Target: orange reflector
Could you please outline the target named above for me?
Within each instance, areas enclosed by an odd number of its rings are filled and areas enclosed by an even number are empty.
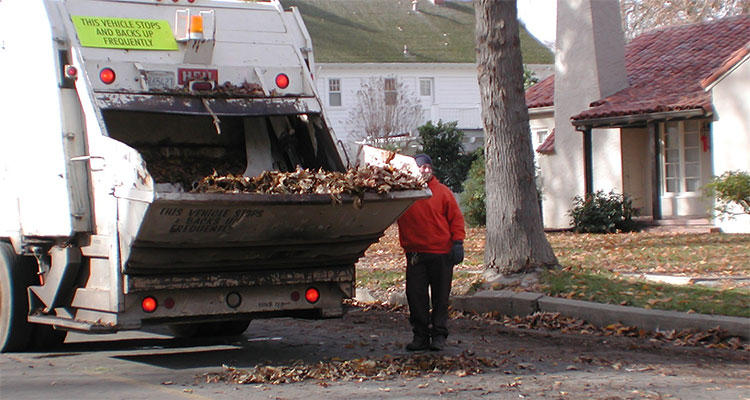
[[[320,296],[320,295],[319,291],[315,288],[308,288],[306,291],[305,296],[306,300],[310,303],[315,303],[319,300]]]
[[[157,301],[154,297],[150,296],[143,298],[142,303],[142,310],[147,313],[153,313],[157,308]]]
[[[99,77],[100,76],[101,81],[106,84],[111,84],[115,81],[116,77],[114,70],[110,68],[105,68],[100,71]]]
[[[283,89],[288,87],[290,82],[288,77],[287,75],[282,73],[282,74],[277,75],[275,80],[278,87]]]
[[[203,17],[199,15],[194,15],[190,17],[190,23],[189,32],[192,33],[198,33],[202,34],[203,32]]]

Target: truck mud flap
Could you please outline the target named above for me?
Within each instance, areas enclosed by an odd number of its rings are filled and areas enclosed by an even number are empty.
[[[233,271],[255,271],[354,264],[371,244],[377,241],[386,229],[415,201],[430,196],[430,191],[398,191],[386,194],[366,193],[362,199],[349,195],[343,195],[336,199],[329,195],[196,194],[188,193],[156,193],[151,203],[128,199],[120,199],[121,253],[124,273],[135,275],[216,272]]]

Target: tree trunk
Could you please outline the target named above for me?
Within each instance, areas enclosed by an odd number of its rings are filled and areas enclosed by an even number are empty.
[[[528,112],[526,107],[523,86],[524,81],[516,1],[475,0],[478,77],[481,98],[485,140],[487,231],[485,253],[485,269],[505,275],[513,273],[532,271],[538,267],[553,267],[559,264],[544,233],[537,196]]]

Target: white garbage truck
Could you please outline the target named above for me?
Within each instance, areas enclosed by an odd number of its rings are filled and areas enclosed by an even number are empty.
[[[178,336],[242,334],[252,318],[287,316],[321,318],[342,316],[342,300],[353,296],[356,260],[413,201],[430,196],[427,189],[340,196],[335,203],[328,194],[275,194],[192,192],[196,180],[214,173],[254,176],[264,171],[293,171],[297,168],[343,172],[347,166],[327,122],[311,76],[314,61],[311,41],[297,9],[284,10],[279,1],[201,0],[0,0],[0,351],[18,351],[60,344],[66,332],[106,333],[142,329],[154,323],[169,326]]]

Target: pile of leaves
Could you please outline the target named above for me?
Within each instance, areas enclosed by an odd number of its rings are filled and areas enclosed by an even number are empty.
[[[200,178],[212,173],[229,174],[242,174],[246,167],[244,149],[239,152],[233,150],[229,151],[221,158],[210,158],[184,154],[176,151],[171,154],[162,150],[154,148],[142,148],[138,150],[147,162],[148,170],[156,183],[172,183],[179,184],[184,188],[191,188]]]
[[[255,177],[238,176],[232,175],[220,176],[215,173],[200,180],[192,192],[207,193],[247,193],[270,194],[355,194],[360,195],[366,192],[386,193],[399,190],[416,190],[423,189],[425,184],[422,179],[390,166],[381,167],[375,166],[366,166],[347,170],[345,173],[339,172],[325,171],[321,169],[317,171],[299,168],[293,172],[265,171]]]
[[[361,358],[350,360],[333,359],[329,361],[315,364],[307,364],[300,360],[289,366],[258,366],[245,370],[223,365],[223,371],[216,373],[208,373],[203,375],[207,383],[223,382],[241,384],[263,383],[276,384],[299,382],[310,379],[316,379],[322,382],[358,380],[385,380],[399,377],[414,378],[436,373],[443,374],[452,373],[460,377],[482,373],[484,368],[498,367],[495,361],[465,352],[457,356],[438,354],[416,354],[405,356],[392,356],[388,355],[378,358]]]
[[[534,314],[525,316],[499,316],[487,315],[483,316],[494,319],[498,323],[508,327],[514,328],[557,331],[564,333],[570,333],[600,336],[616,336],[640,338],[658,342],[667,342],[680,346],[700,346],[712,348],[750,351],[750,343],[744,342],[738,337],[729,335],[718,327],[705,331],[693,329],[658,331],[652,332],[632,326],[628,326],[618,323],[608,325],[600,328],[579,319],[562,315],[558,313],[539,312]]]

